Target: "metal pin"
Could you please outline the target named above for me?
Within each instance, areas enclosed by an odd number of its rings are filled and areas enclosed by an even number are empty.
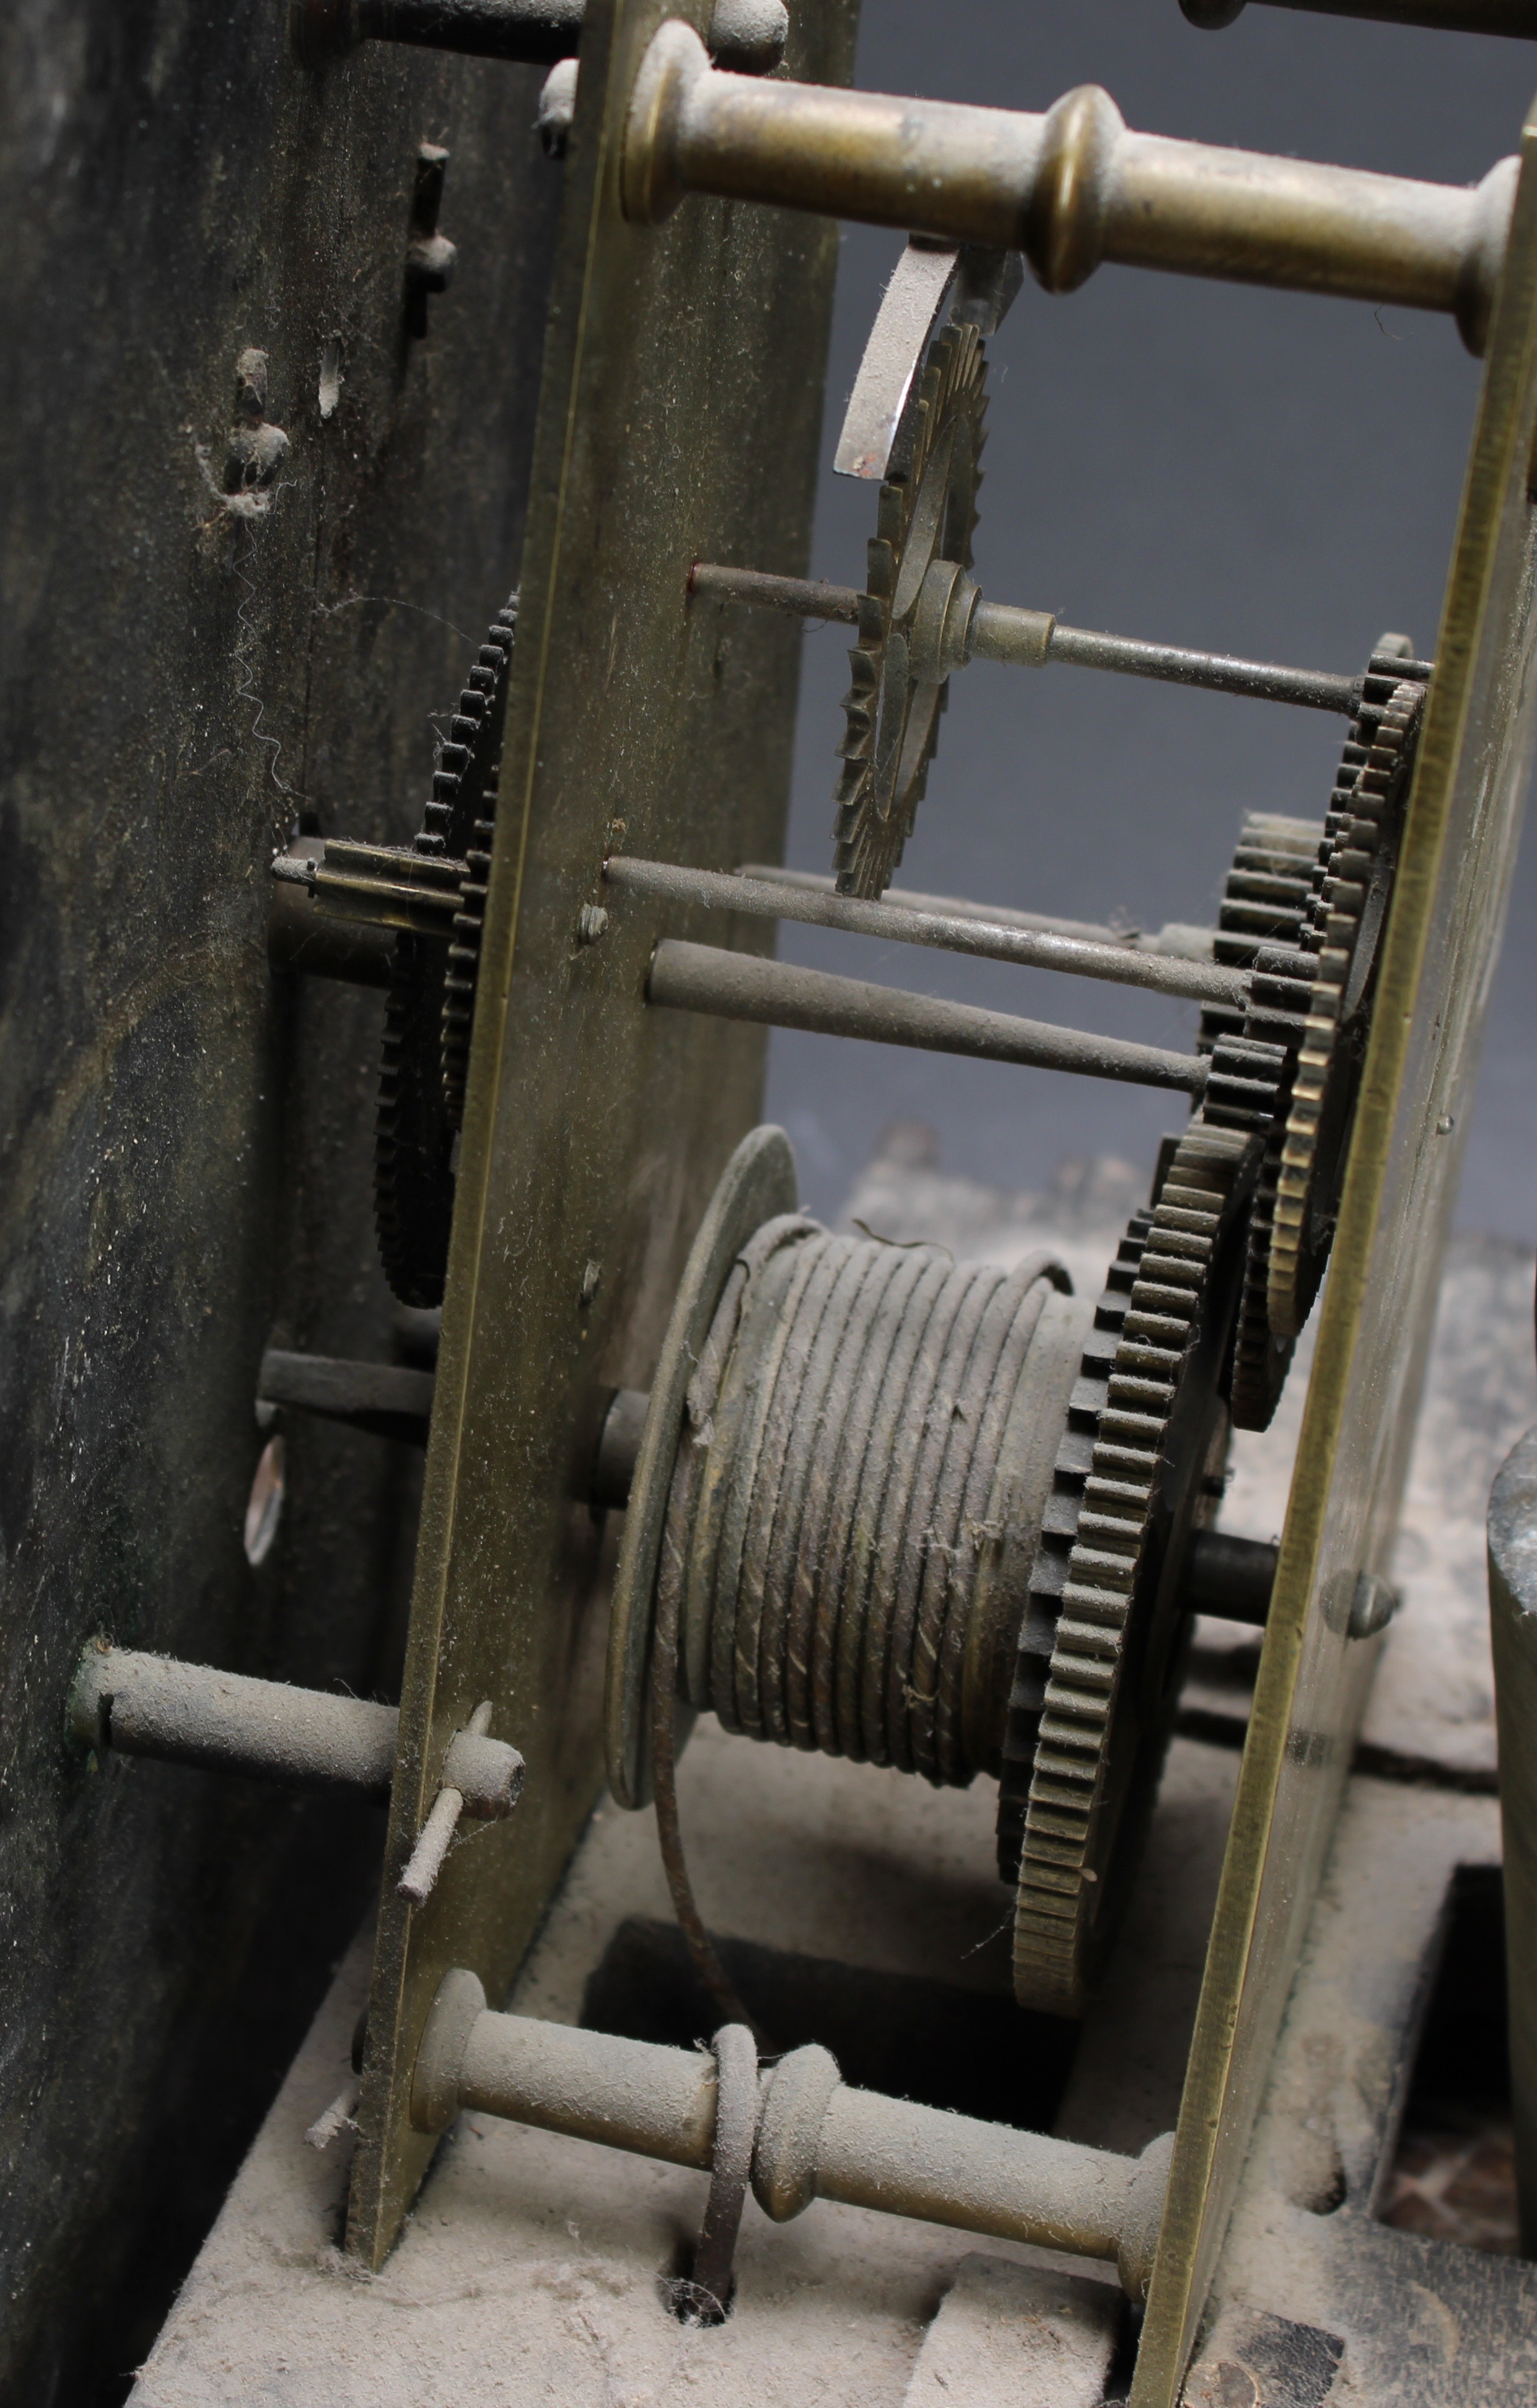
[[[342,2130],[352,2125],[360,2095],[360,2082],[352,2076],[303,2135],[307,2144],[323,2153]]]
[[[424,339],[428,332],[428,296],[445,293],[452,282],[457,259],[456,246],[438,230],[449,152],[439,146],[424,142],[419,146],[405,273],[406,332],[413,340]]]
[[[396,1885],[398,1894],[415,1907],[423,1906],[433,1890],[467,1803],[462,1789],[447,1783],[439,1790],[424,1822],[410,1858]],[[489,1729],[494,1707],[489,1699],[477,1706],[466,1728],[471,1737],[483,1737]]]

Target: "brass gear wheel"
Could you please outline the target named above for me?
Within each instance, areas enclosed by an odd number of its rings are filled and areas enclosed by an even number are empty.
[[[1295,1351],[1295,1340],[1277,1336],[1270,1323],[1268,1295],[1275,1202],[1287,1113],[1313,993],[1311,957],[1292,947],[1259,947],[1250,971],[1250,998],[1243,1038],[1217,1046],[1204,1105],[1205,1116],[1257,1131],[1264,1142],[1248,1222],[1243,1285],[1238,1312],[1230,1383],[1230,1406],[1234,1427],[1256,1431],[1267,1428],[1273,1417]],[[1248,1096],[1228,1096],[1234,1082],[1220,1080],[1224,1045],[1238,1050],[1253,1067],[1253,1087]]]
[[[1016,1881],[1014,1989],[1022,2005],[1066,2014],[1080,2014],[1135,1867],[1138,1829],[1150,1811],[1171,1722],[1187,1626],[1179,1592],[1186,1538],[1216,1511],[1228,1428],[1222,1390],[1241,1269],[1245,1206],[1259,1152],[1255,1136],[1196,1118],[1174,1146],[1153,1207],[1132,1217],[1097,1310],[1058,1453],[1026,1608],[1004,1745],[998,1815],[999,1871]]]
[[[1315,874],[1326,835],[1325,822],[1247,811],[1223,890],[1214,944],[1214,958],[1222,965],[1250,970],[1262,948],[1300,947],[1309,924],[1316,885]],[[1208,1051],[1220,1037],[1242,1035],[1247,1015],[1240,1009],[1216,1006],[1202,1010],[1198,1050]]]
[[[445,1092],[442,1026],[452,949],[444,939],[404,930],[396,938],[387,1001],[375,1142],[375,1222],[382,1263],[393,1292],[406,1305],[431,1309],[442,1301],[454,1197],[453,1150],[456,1128]],[[438,756],[414,851],[434,858],[463,859],[488,810],[492,811],[516,613],[515,595],[492,624],[472,666]]]
[[[440,1038],[441,1074],[445,1107],[452,1129],[462,1128],[470,1042],[472,1034],[501,767],[501,733],[506,705],[504,679],[492,751],[479,792],[477,813],[466,853],[466,874],[462,882],[444,981]],[[498,630],[505,630],[510,652],[515,635],[519,595],[515,591],[497,622]]]
[[[866,591],[860,596],[857,642],[853,650],[835,825],[835,871],[839,892],[872,899],[882,896],[896,871],[925,791],[949,680],[921,681],[912,659],[919,605],[928,570],[941,562],[970,570],[984,436],[985,356],[976,326],[959,322],[944,327],[932,341],[880,494],[877,534],[869,548]]]
[[[1199,1048],[1214,1055],[1203,1109],[1206,1119],[1259,1131],[1266,1140],[1251,1207],[1243,1287],[1235,1336],[1230,1403],[1235,1427],[1257,1430],[1270,1426],[1294,1354],[1294,1340],[1276,1338],[1269,1324],[1268,1291],[1271,1238],[1286,1119],[1310,999],[1314,961],[1300,949],[1310,923],[1320,859],[1327,847],[1326,823],[1258,812],[1246,813],[1218,911],[1214,958],[1250,973],[1250,997],[1245,1009],[1213,1008],[1202,1013]]]
[[[1380,942],[1392,888],[1426,692],[1423,677],[1395,681],[1385,704],[1364,710],[1347,746],[1328,824],[1328,846],[1305,947],[1314,955],[1312,990],[1277,1174],[1267,1284],[1267,1314],[1271,1334],[1280,1340],[1296,1340],[1317,1294],[1331,1244],[1369,1029]]]

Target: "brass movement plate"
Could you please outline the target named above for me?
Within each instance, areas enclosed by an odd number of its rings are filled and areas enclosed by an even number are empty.
[[[1380,1642],[1349,1641],[1345,1628],[1357,1574],[1387,1570],[1434,1314],[1487,992],[1500,939],[1537,727],[1534,694],[1532,447],[1537,413],[1537,112],[1523,130],[1521,176],[1473,434],[1336,1240],[1323,1301],[1287,1517],[1196,2025],[1165,2217],[1131,2396],[1131,2408],[1172,2408],[1211,2286]]]
[[[781,856],[801,629],[772,614],[686,600],[690,565],[699,558],[806,574],[837,233],[827,221],[697,199],[661,228],[630,226],[619,213],[616,138],[637,61],[665,14],[706,25],[711,0],[588,0],[540,400],[499,811],[407,1661],[347,2235],[350,2254],[376,2268],[387,2254],[435,2145],[409,2123],[410,2072],[426,2010],[447,1968],[470,1967],[495,2000],[504,1997],[599,1791],[605,1534],[584,1500],[602,1412],[613,1388],[647,1386],[691,1239],[730,1151],[759,1114],[762,1032],[644,1004],[649,956],[661,933],[762,946],[765,927],[602,892],[600,864],[610,848],[711,868]],[[493,1731],[524,1751],[528,1778],[517,1815],[461,1839],[424,1910],[409,1912],[395,1889],[438,1781],[447,1743],[482,1698],[494,1700]],[[797,9],[786,72],[836,84],[851,72],[856,0]],[[601,902],[608,931],[582,944],[578,915]]]

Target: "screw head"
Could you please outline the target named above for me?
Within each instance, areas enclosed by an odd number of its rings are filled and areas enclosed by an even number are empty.
[[[1347,1626],[1349,1638],[1361,1639],[1374,1635],[1386,1627],[1398,1611],[1401,1600],[1399,1592],[1380,1576],[1362,1571],[1357,1578]]]

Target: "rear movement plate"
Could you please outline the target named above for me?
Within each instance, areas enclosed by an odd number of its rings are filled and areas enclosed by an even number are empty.
[[[610,849],[708,867],[780,854],[801,634],[796,624],[687,598],[695,559],[745,560],[805,575],[821,417],[823,361],[838,236],[827,222],[709,202],[655,229],[626,224],[618,207],[616,134],[639,58],[666,13],[706,25],[711,0],[589,0],[541,394],[507,733],[371,1997],[347,2248],[369,2267],[386,2256],[435,2143],[409,2122],[410,2071],[430,2000],[451,1965],[473,1970],[494,2001],[505,1996],[599,1787],[605,1547],[586,1496],[603,1411],[613,1389],[648,1385],[689,1241],[732,1147],[757,1118],[764,1039],[757,1029],[645,1007],[646,970],[658,934],[705,934],[703,916],[633,897],[601,914],[601,862]],[[493,1700],[492,1732],[523,1749],[528,1774],[519,1816],[452,1851],[425,1907],[412,1911],[395,1893],[457,1730],[481,1698]],[[852,67],[854,0],[797,10],[787,71],[837,83]]]

